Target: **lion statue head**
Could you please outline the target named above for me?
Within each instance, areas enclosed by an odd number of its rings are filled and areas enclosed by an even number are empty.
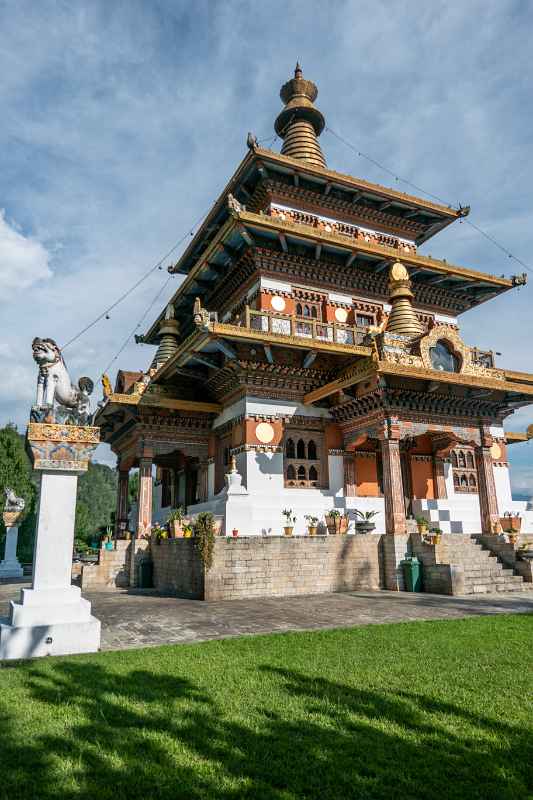
[[[39,366],[42,366],[55,363],[61,360],[61,352],[59,347],[53,339],[42,339],[36,336],[32,343],[33,358]]]

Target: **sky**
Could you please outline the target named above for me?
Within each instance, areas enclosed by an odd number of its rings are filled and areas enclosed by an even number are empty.
[[[319,89],[317,104],[331,129],[400,176],[455,205],[471,205],[470,219],[533,268],[532,71],[530,45],[533,4],[511,0],[425,1],[292,0],[263,2],[152,0],[0,0],[0,113],[0,353],[4,370],[0,388],[0,425],[13,420],[23,431],[35,393],[36,369],[30,353],[33,336],[51,337],[63,345],[84,328],[165,254],[204,215],[246,153],[246,136],[249,129],[261,140],[273,136],[273,122],[280,109],[279,88],[291,76],[297,58]],[[461,316],[461,333],[468,344],[502,352],[497,365],[533,373],[532,282]],[[169,275],[157,269],[128,299],[66,349],[65,359],[73,380],[86,373],[96,379],[128,338]],[[422,252],[500,276],[524,270],[468,225],[455,223],[421,248]],[[406,186],[355,153],[326,131],[320,141],[330,167],[408,192]],[[533,442],[510,447],[514,490],[527,496],[533,495]],[[113,382],[116,368],[146,369],[153,355],[150,347],[134,344],[132,336],[109,371]],[[173,277],[141,325],[145,330],[181,280]],[[533,405],[513,415],[505,427],[520,431],[533,421]],[[107,446],[99,448],[99,461],[115,462]],[[179,256],[179,247],[163,267]]]

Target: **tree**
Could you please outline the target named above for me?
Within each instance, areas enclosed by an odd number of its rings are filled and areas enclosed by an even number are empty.
[[[37,493],[36,484],[32,477],[32,467],[24,445],[24,438],[17,430],[15,424],[9,423],[4,427],[0,429],[0,512],[4,510],[5,502],[4,488],[8,486],[14,490],[16,495],[24,498],[26,505],[26,516],[20,527],[18,545],[18,557],[22,562],[31,560],[33,547],[33,539],[35,527],[35,509]],[[5,526],[0,518],[0,537],[2,544],[5,537]]]
[[[89,541],[97,535],[98,529],[112,524],[112,517],[116,506],[117,474],[115,470],[103,464],[95,463],[89,463],[88,471],[79,477],[78,484],[76,518],[76,537]]]

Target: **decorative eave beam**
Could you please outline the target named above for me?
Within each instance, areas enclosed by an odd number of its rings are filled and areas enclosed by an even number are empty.
[[[320,231],[309,225],[289,222],[278,217],[274,218],[249,212],[239,212],[238,217],[242,224],[247,224],[254,228],[269,230],[306,240],[321,241],[323,247],[329,243],[338,248],[352,251],[355,245],[359,252],[380,257],[384,260],[395,260],[400,259],[406,266],[418,267],[445,275],[462,277],[475,283],[480,282],[504,291],[516,285],[511,279],[502,278],[468,268],[459,266],[416,254],[400,252],[398,249],[366,242],[363,238],[352,241],[350,238],[334,232]]]
[[[299,162],[295,159],[258,147],[255,151],[256,156],[264,162],[281,165],[304,174],[312,175],[321,181],[329,181],[342,188],[379,195],[384,201],[390,199],[395,200],[404,205],[412,208],[417,207],[428,212],[433,211],[440,216],[447,218],[450,222],[465,215],[465,210],[457,210],[438,203],[411,195],[377,184],[332,170],[314,165],[310,163]]]
[[[303,399],[304,404],[312,404],[358,383],[369,379],[376,375],[376,368],[374,363],[368,357],[362,365],[354,371],[353,366],[341,372],[338,378],[306,394]]]
[[[185,400],[152,394],[148,395],[142,394],[128,394],[112,393],[109,398],[108,403],[109,406],[115,405],[119,406],[156,407],[178,410],[191,411],[197,411],[211,413],[220,413],[222,406],[217,403],[213,403]]]
[[[533,385],[523,384],[512,384],[508,381],[468,374],[444,372],[383,361],[377,363],[379,373],[385,375],[394,375],[409,378],[434,381],[446,384],[454,384],[469,387],[473,386],[488,389],[505,394],[512,393],[518,394],[533,395]]]
[[[526,442],[533,438],[533,426],[529,426],[528,430],[525,432],[505,432],[505,440],[508,445],[522,442]]]

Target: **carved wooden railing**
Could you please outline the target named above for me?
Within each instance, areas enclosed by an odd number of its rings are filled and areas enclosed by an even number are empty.
[[[243,323],[245,327],[266,333],[305,338],[317,341],[351,345],[358,345],[362,342],[367,329],[336,323],[329,323],[311,318],[305,318],[267,311],[260,311],[252,310],[247,306],[244,311]]]

